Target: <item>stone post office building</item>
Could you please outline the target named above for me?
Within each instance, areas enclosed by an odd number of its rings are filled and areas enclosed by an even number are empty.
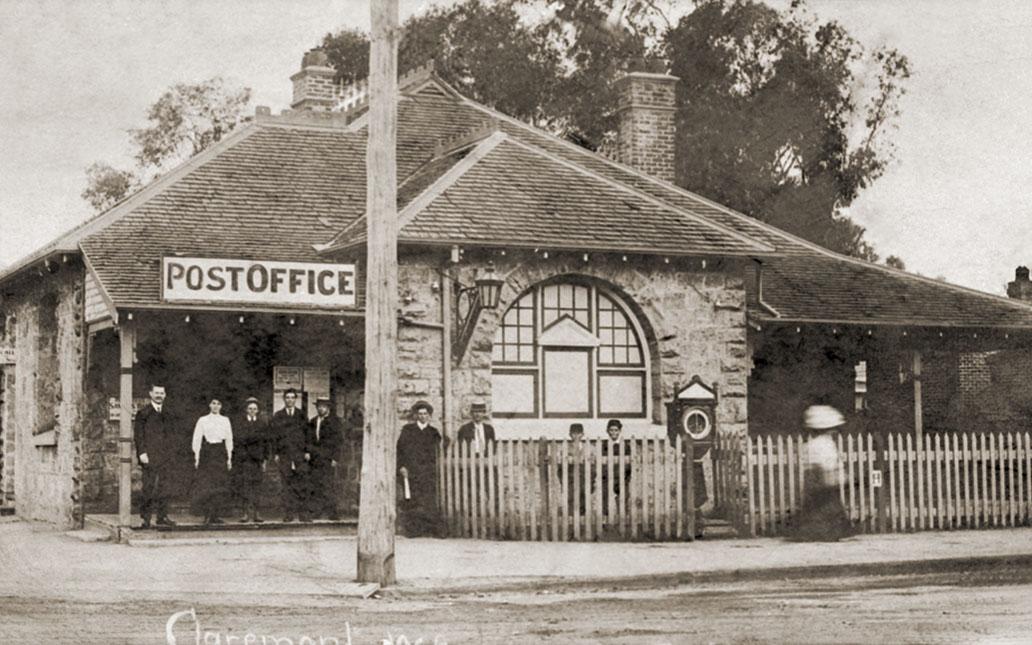
[[[425,68],[400,78],[398,141],[399,275],[398,410],[426,398],[447,435],[453,434],[474,400],[486,400],[500,437],[564,437],[570,422],[583,422],[589,436],[603,436],[606,418],[621,418],[628,436],[663,435],[666,402],[696,375],[719,393],[715,424],[724,434],[795,431],[804,407],[819,399],[850,411],[857,421],[894,430],[956,429],[963,416],[951,403],[961,386],[959,366],[966,353],[1017,349],[1032,339],[1032,306],[838,255],[673,185],[676,77],[636,72],[623,77],[617,159],[602,157],[463,97]],[[119,472],[133,457],[126,424],[153,379],[162,380],[182,417],[186,463],[193,420],[206,412],[206,396],[221,395],[233,413],[252,394],[271,412],[285,387],[300,387],[309,406],[317,394],[331,394],[338,413],[358,429],[364,373],[363,337],[366,111],[361,84],[339,91],[321,52],[313,51],[294,77],[294,108],[276,116],[260,107],[253,121],[180,167],[0,273],[0,435],[3,439],[0,496],[21,516],[76,527],[87,513],[112,513],[129,494]],[[468,288],[489,275],[502,280],[498,307],[482,307]],[[866,393],[857,398],[857,365],[866,367]]]

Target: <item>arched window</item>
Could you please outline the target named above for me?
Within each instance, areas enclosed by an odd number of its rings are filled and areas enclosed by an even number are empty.
[[[640,328],[618,299],[599,286],[573,282],[539,284],[521,296],[504,314],[494,339],[492,370],[492,405],[495,416],[513,418],[645,418],[648,414],[649,371]]]

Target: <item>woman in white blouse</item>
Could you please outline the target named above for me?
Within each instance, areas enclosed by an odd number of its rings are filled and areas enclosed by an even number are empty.
[[[852,535],[854,531],[841,500],[839,486],[840,468],[836,434],[847,422],[839,411],[829,405],[813,405],[805,410],[804,425],[814,433],[809,439],[807,447],[808,465],[804,474],[805,487],[800,509],[791,520],[788,535],[789,539],[799,541],[836,541]]]
[[[229,479],[229,471],[232,467],[233,438],[231,424],[228,418],[221,414],[222,402],[217,398],[212,398],[209,403],[210,413],[199,418],[195,426],[192,445],[195,460],[196,478],[194,486],[194,501],[199,510],[204,516],[204,523],[207,525],[223,523],[219,518],[228,489]]]

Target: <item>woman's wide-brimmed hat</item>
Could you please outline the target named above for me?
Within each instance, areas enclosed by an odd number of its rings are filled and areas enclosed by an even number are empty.
[[[813,430],[825,430],[843,425],[845,424],[845,418],[838,410],[831,406],[827,405],[814,405],[807,408],[804,414],[804,423],[807,428]]]

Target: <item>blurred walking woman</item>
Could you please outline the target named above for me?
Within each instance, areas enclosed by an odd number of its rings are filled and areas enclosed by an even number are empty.
[[[217,398],[212,398],[209,403],[210,413],[199,418],[195,426],[192,444],[195,459],[196,477],[194,488],[194,504],[204,516],[204,523],[207,525],[223,523],[219,516],[222,512],[229,483],[229,471],[232,466],[233,440],[231,424],[228,418],[221,414],[222,402]]]

